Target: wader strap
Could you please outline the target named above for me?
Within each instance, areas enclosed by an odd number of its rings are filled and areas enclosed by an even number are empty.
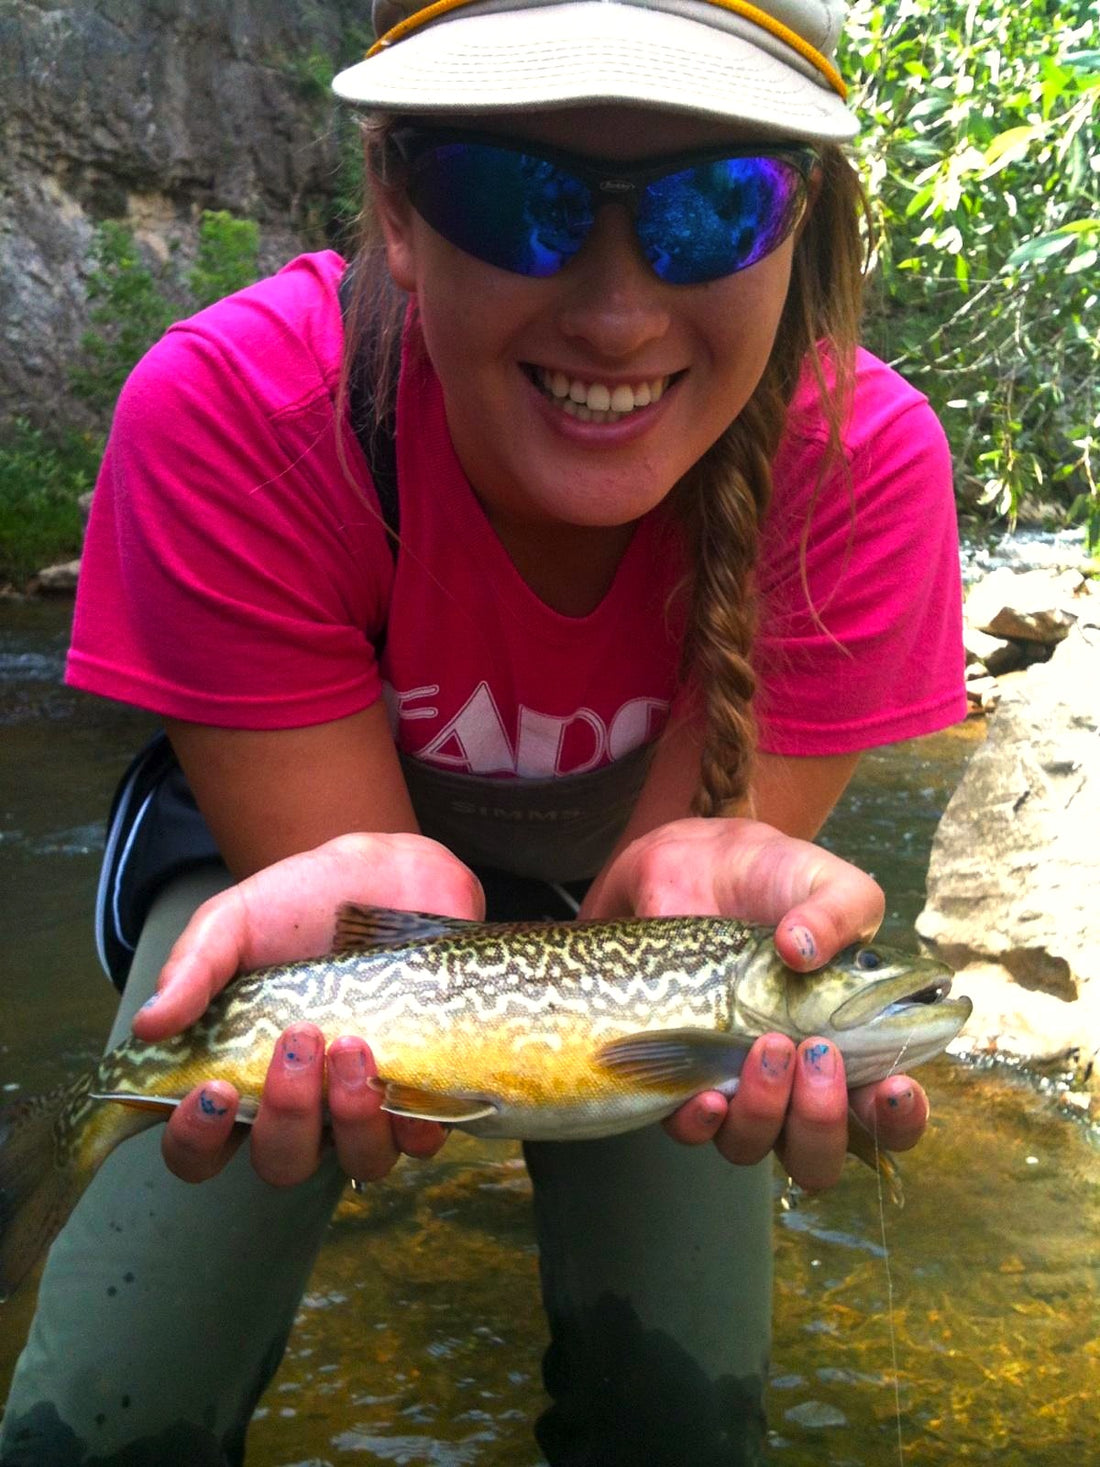
[[[349,413],[351,425],[363,451],[379,502],[385,524],[390,533],[388,542],[395,559],[400,519],[396,453],[396,408],[394,404],[381,420],[376,419],[373,376],[374,341],[368,329],[361,342],[349,377]],[[355,261],[346,267],[338,288],[342,319],[347,329],[355,288]],[[401,339],[399,334],[394,348],[399,360]]]

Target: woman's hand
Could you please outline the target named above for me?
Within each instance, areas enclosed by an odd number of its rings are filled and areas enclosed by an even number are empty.
[[[440,844],[414,834],[347,835],[261,870],[202,904],[176,942],[160,976],[157,995],[135,1015],[133,1028],[140,1039],[157,1040],[177,1033],[201,1016],[211,1000],[238,971],[315,956],[330,948],[335,910],[345,900],[472,918],[483,916],[485,900],[475,876]],[[252,1133],[252,1162],[259,1175],[274,1185],[292,1185],[308,1178],[319,1164],[322,1146],[322,1084],[327,1069],[331,1133],[342,1168],[358,1180],[378,1179],[389,1171],[401,1153],[426,1157],[440,1148],[447,1133],[438,1124],[393,1117],[381,1110],[381,1096],[368,1084],[375,1071],[369,1046],[355,1037],[336,1038],[325,1051],[322,1032],[309,1022],[293,1025],[276,1043]],[[185,1181],[202,1181],[220,1172],[243,1138],[233,1127],[239,1096],[229,1083],[212,1080],[186,1097],[167,1124],[162,1148],[169,1168]]]
[[[776,927],[776,947],[785,963],[801,972],[819,968],[846,944],[873,936],[884,914],[884,895],[871,877],[814,844],[786,836],[770,826],[744,819],[684,819],[656,828],[625,848],[590,891],[581,914],[596,917],[724,914]],[[917,1143],[927,1124],[928,1104],[922,1088],[903,1074],[847,1094],[842,1057],[833,1042],[813,1037],[796,1046],[784,1036],[773,1034],[758,1039],[747,1056],[736,1095],[729,1101],[716,1091],[698,1094],[665,1123],[670,1135],[688,1145],[713,1140],[730,1162],[757,1163],[774,1148],[792,1178],[809,1191],[831,1186],[838,1180],[846,1153],[849,1103],[886,1150],[904,1151]]]

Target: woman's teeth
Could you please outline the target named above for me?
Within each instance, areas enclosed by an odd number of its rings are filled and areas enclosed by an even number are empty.
[[[614,423],[635,410],[657,402],[663,394],[671,379],[662,377],[632,385],[620,384],[612,388],[600,382],[586,383],[578,379],[571,379],[562,372],[538,368],[535,373],[535,382],[564,412],[580,420],[601,423]]]

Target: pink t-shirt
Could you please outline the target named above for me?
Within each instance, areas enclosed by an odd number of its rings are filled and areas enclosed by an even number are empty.
[[[447,431],[442,392],[414,327],[407,334],[399,391],[397,445],[402,544],[396,570],[359,444],[334,412],[342,346],[337,254],[301,256],[280,273],[172,328],[136,368],[121,396],[94,500],[78,596],[67,678],[76,686],[181,720],[252,729],[302,726],[347,716],[385,695],[401,752],[441,770],[501,777],[546,777],[599,768],[658,735],[676,690],[679,634],[667,604],[676,579],[676,535],[660,510],[641,521],[605,600],[587,617],[565,617],[544,605],[518,576],[464,476]],[[775,498],[762,535],[759,584],[767,606],[759,644],[761,743],[767,751],[803,755],[845,752],[930,731],[963,717],[960,588],[950,462],[943,435],[925,399],[882,363],[861,352],[854,410],[844,435],[850,470],[815,489],[826,432],[812,382],[800,386],[775,471]]]

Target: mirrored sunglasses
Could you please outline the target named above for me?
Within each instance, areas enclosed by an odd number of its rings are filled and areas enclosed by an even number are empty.
[[[404,125],[390,133],[390,142],[405,166],[407,191],[413,207],[434,230],[463,251],[502,270],[542,278],[558,272],[580,251],[603,204],[620,203],[628,207],[645,259],[661,281],[672,284],[700,284],[737,273],[770,254],[791,234],[806,210],[809,178],[817,160],[811,147],[791,145],[698,151],[635,165],[594,160],[493,135]]]

